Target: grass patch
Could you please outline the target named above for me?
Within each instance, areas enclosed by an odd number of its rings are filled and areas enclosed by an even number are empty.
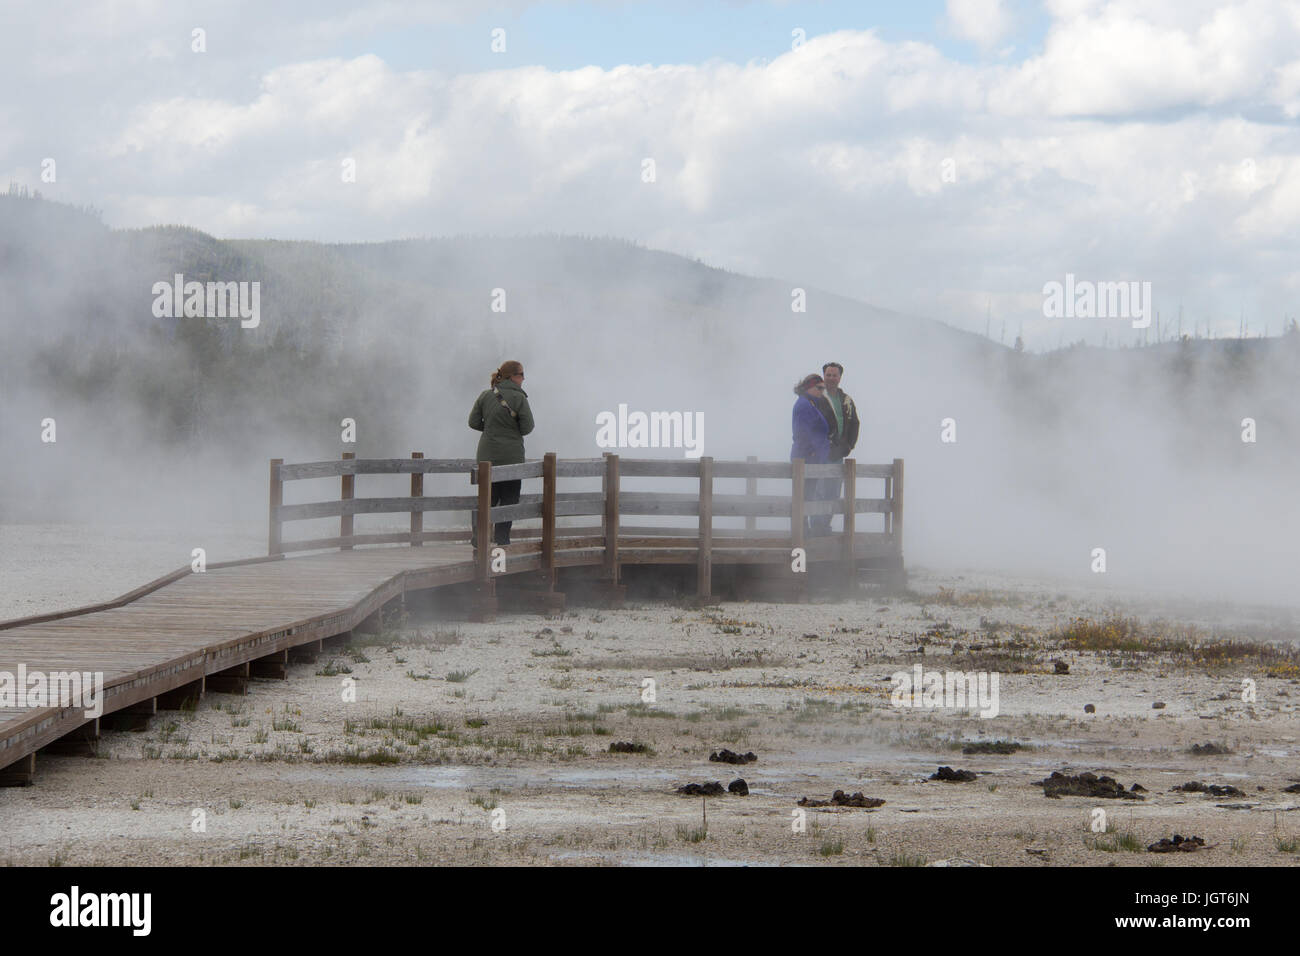
[[[535,649],[530,652],[532,656],[541,658],[550,657],[571,657],[574,651],[562,648],[558,642],[554,642],[551,648],[539,651]]]
[[[679,824],[676,828],[676,836],[679,841],[691,843],[699,843],[707,839],[708,832],[706,827],[701,827],[695,828]]]
[[[1200,666],[1215,667],[1248,662],[1279,674],[1300,674],[1300,648],[1264,643],[1250,639],[1226,638],[1190,625],[1160,621],[1144,624],[1137,619],[1114,615],[1099,621],[1089,618],[1076,618],[1052,635],[1069,649],[1095,651],[1115,655],[1162,654]]]
[[[927,861],[923,856],[911,854],[905,853],[895,853],[890,858],[887,865],[895,867],[924,867]]]
[[[626,706],[626,712],[629,717],[662,718],[674,718],[676,715],[669,711],[661,710],[642,702],[637,703]]]
[[[450,672],[446,675],[445,680],[452,683],[462,683],[478,672],[478,668],[473,670],[467,671],[454,670]]]
[[[1140,852],[1146,848],[1137,836],[1129,830],[1122,832],[1109,832],[1104,836],[1089,837],[1086,842],[1090,848],[1104,852],[1116,852],[1120,851],[1133,852]]]
[[[842,839],[836,839],[832,840],[825,840],[820,845],[817,852],[819,856],[826,857],[842,855],[844,850],[844,843]]]
[[[959,592],[954,588],[939,587],[936,594],[922,599],[927,603],[950,607],[990,607],[1002,605],[1023,603],[1023,599],[1005,592],[999,592],[987,589]]]

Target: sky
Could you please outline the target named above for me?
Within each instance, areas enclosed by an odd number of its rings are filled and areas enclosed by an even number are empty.
[[[135,0],[88,6],[53,0],[10,0],[0,41],[0,178],[66,201],[94,205],[114,228],[181,222],[220,237],[295,238],[337,242],[441,235],[567,233],[619,236],[729,269],[852,297],[1044,350],[1079,340],[1116,345],[1183,333],[1276,335],[1297,309],[1300,274],[1294,238],[1300,225],[1300,3],[1277,0],[923,0],[919,2],[453,2],[175,3]],[[1140,330],[1129,317],[1056,318],[1045,314],[1046,286],[1070,277],[1089,282],[1149,282],[1156,321]]]

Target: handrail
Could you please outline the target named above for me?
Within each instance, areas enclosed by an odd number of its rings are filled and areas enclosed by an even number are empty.
[[[610,453],[599,459],[558,459],[555,453],[513,465],[496,466],[467,459],[430,459],[415,451],[409,459],[359,459],[346,452],[341,460],[287,464],[273,458],[270,469],[268,553],[273,557],[296,551],[388,544],[420,545],[432,541],[476,542],[477,581],[490,587],[491,527],[497,522],[541,519],[540,545],[527,551],[542,554],[542,573],[554,581],[557,551],[577,546],[602,548],[606,579],[616,584],[619,576],[619,547],[624,537],[635,548],[653,547],[660,537],[664,548],[695,550],[702,595],[710,591],[713,554],[769,546],[784,539],[793,548],[805,547],[804,518],[841,514],[845,530],[838,533],[845,561],[854,558],[857,539],[872,535],[884,540],[902,569],[903,459],[887,464],[859,464],[853,459],[831,464],[700,459],[627,459]],[[340,478],[340,496],[333,500],[284,504],[283,482],[326,477]],[[358,476],[411,474],[411,494],[407,497],[357,497],[355,483]],[[338,517],[339,535],[291,541],[283,540],[284,522]],[[354,515],[409,514],[410,532],[354,533]],[[521,494],[516,504],[491,506],[492,482],[542,480],[542,493]],[[622,486],[623,479],[693,479],[699,484],[694,492],[635,491]],[[464,475],[474,491],[468,494],[425,495],[424,475]],[[426,531],[422,523],[425,512],[466,512],[475,516],[464,531],[445,528]],[[624,515],[696,518],[694,526],[620,527]],[[805,499],[807,481],[842,480],[835,498]],[[600,491],[558,492],[559,480],[601,478]],[[556,528],[557,517],[600,516],[599,528]],[[860,532],[855,519],[857,514],[882,514],[884,532]],[[859,479],[884,479],[883,497],[859,497]],[[790,522],[789,535],[757,528],[757,518],[787,518]],[[715,479],[745,479],[745,493],[714,493]],[[758,494],[758,480],[789,481],[789,494]],[[745,529],[713,528],[715,518],[745,518]],[[538,537],[537,529],[519,529],[522,538]]]

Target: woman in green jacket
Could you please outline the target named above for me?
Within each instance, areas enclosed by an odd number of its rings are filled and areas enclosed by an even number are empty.
[[[513,360],[504,362],[491,376],[490,387],[479,395],[469,415],[468,426],[482,433],[477,446],[476,461],[489,461],[493,466],[524,463],[524,437],[534,429],[534,422],[527,395],[522,388],[524,373],[522,363]],[[520,498],[521,480],[492,482],[491,507],[517,504]],[[510,544],[511,521],[496,522],[494,529],[494,543],[502,546]]]

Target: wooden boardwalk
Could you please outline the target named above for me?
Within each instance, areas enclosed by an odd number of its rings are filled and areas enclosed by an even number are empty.
[[[798,586],[808,581],[790,566],[798,548],[811,567],[832,571],[851,585],[866,565],[883,571],[894,584],[902,581],[902,465],[822,465],[754,462],[591,460],[559,462],[552,453],[540,461],[494,469],[485,463],[425,459],[417,453],[410,459],[344,460],[293,465],[271,462],[269,556],[209,566],[200,573],[186,567],[105,604],[0,623],[0,682],[20,674],[95,673],[103,676],[102,717],[87,717],[84,701],[65,701],[63,706],[0,706],[0,786],[33,783],[37,752],[92,753],[102,729],[135,727],[160,710],[191,706],[207,691],[241,692],[250,678],[284,678],[291,658],[312,659],[327,640],[378,627],[381,613],[413,594],[454,593],[474,617],[490,617],[501,600],[538,608],[560,608],[573,590],[613,603],[622,599],[624,566],[683,567],[694,575],[698,597],[711,600],[714,567],[755,566]],[[338,500],[284,505],[285,480],[340,477]],[[357,475],[411,473],[411,496],[399,498],[356,498]],[[490,481],[542,479],[542,494],[524,495],[516,506],[489,508]],[[285,521],[338,516],[338,537],[285,542]],[[355,514],[410,513],[409,533],[354,534]],[[625,477],[697,479],[696,494],[624,491],[620,481]],[[472,510],[478,552],[470,545],[469,530],[423,530],[424,513]],[[424,496],[423,475],[467,474],[476,495]],[[827,501],[804,501],[805,474],[843,479],[843,497]],[[541,519],[541,529],[516,527],[512,546],[495,550],[489,540],[492,521]],[[841,514],[844,528],[838,533],[804,541],[805,514]],[[620,519],[626,514],[695,517],[695,526],[625,526]],[[561,494],[556,489],[561,478],[601,478],[601,491]],[[864,476],[885,480],[884,498],[856,498],[856,480]],[[745,495],[714,495],[714,478],[745,478]],[[862,512],[884,515],[882,532],[858,531],[854,517]],[[790,481],[788,495],[757,495],[759,479]],[[600,525],[560,528],[557,517],[599,515]],[[787,531],[759,530],[759,518],[789,518]],[[714,528],[716,517],[744,517],[744,528]]]

